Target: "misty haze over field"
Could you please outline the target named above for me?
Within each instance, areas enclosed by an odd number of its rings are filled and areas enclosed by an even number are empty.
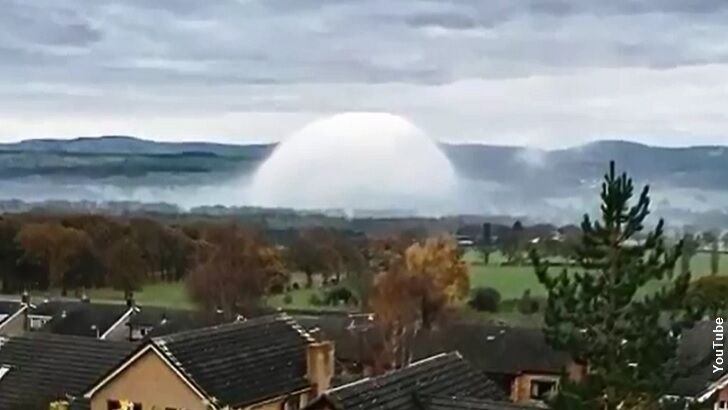
[[[287,167],[292,160],[295,174],[309,172],[298,180],[282,176],[279,168],[255,183],[256,171],[265,169],[265,159],[274,158],[275,145],[164,144],[124,137],[110,137],[59,142],[38,140],[2,145],[0,151],[0,198],[29,201],[64,200],[166,202],[186,209],[204,205],[245,206],[252,205],[345,210],[352,212],[375,209],[389,211],[393,214],[436,215],[463,213],[494,215],[527,216],[536,221],[575,222],[585,210],[591,210],[597,201],[600,179],[610,158],[614,158],[640,183],[651,182],[656,213],[669,216],[677,222],[696,223],[724,219],[728,211],[728,149],[720,147],[668,148],[651,147],[627,142],[604,141],[568,149],[551,151],[503,146],[438,144],[445,162],[433,163],[430,156],[435,146],[423,135],[399,147],[394,147],[392,153],[403,156],[400,164],[392,155],[385,164],[379,152],[364,152],[354,144],[349,151],[337,151],[314,140],[306,148],[296,147],[294,158],[272,161],[274,168]],[[423,187],[406,195],[397,195],[399,186],[406,186],[411,176],[403,173],[404,182],[396,182],[396,171],[400,167],[420,166],[416,174]],[[407,153],[415,152],[420,143],[433,148],[416,164]],[[395,117],[384,117],[400,125],[411,126]],[[318,195],[329,195],[319,202],[314,202]],[[378,186],[386,182],[391,184],[378,191]],[[353,177],[350,188],[345,182]]]

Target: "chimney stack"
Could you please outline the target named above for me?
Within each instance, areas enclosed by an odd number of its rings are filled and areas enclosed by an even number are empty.
[[[324,341],[320,342],[316,341],[308,344],[306,353],[307,371],[307,377],[312,387],[314,396],[318,396],[322,393],[330,388],[332,379],[334,375],[334,344],[330,341]]]

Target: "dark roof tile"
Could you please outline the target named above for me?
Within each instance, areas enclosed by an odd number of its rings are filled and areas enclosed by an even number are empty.
[[[418,409],[416,395],[461,396],[495,400],[507,400],[505,394],[490,380],[480,372],[474,369],[457,353],[443,353],[412,364],[407,367],[389,372],[377,377],[364,379],[350,384],[337,387],[326,392],[324,397],[339,410],[363,410],[374,409],[403,410]]]
[[[487,373],[516,375],[525,372],[550,373],[559,374],[570,361],[569,354],[554,350],[546,342],[541,329],[499,326],[481,323],[454,323],[443,328],[421,335],[414,342],[414,355],[415,359],[424,358],[443,351],[457,351],[476,368]],[[381,336],[373,325],[362,324],[355,330],[356,322],[344,316],[321,315],[296,317],[308,329],[319,328],[324,337],[335,341],[337,359],[344,361],[360,361],[362,354],[367,355],[368,349],[381,341]],[[359,337],[361,333],[364,337],[364,349]]]
[[[713,373],[712,365],[715,354],[711,345],[716,339],[715,330],[715,323],[711,321],[702,321],[683,334],[678,354],[682,368],[688,370],[691,374],[678,379],[672,387],[670,393],[674,395],[693,397],[703,392],[714,382],[726,375],[728,371]],[[728,341],[724,332],[724,349]],[[725,322],[722,327],[726,328]]]
[[[513,410],[540,409],[538,407],[502,401],[498,401],[464,396],[448,396],[418,395],[417,399],[420,405],[423,410]]]
[[[309,384],[306,375],[306,350],[310,340],[307,334],[289,317],[276,315],[188,331],[152,339],[152,343],[181,371],[206,394],[217,399],[219,405],[242,406],[293,391],[307,388]]]
[[[79,396],[83,394],[85,389],[127,356],[135,348],[133,344],[125,342],[112,342],[90,338],[39,333],[34,333],[9,339],[0,348],[0,364],[11,368],[0,381],[0,409],[47,409],[50,401],[70,395]]]
[[[63,305],[59,305],[60,311],[56,310],[52,318],[44,327],[44,331],[57,334],[81,336],[98,337],[102,335],[110,329],[115,324],[130,310],[128,306],[121,304],[107,304],[85,303],[78,302]]]

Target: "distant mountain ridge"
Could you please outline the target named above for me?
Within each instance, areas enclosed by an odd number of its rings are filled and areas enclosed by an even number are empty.
[[[268,153],[274,144],[260,144],[238,145],[207,142],[160,142],[128,136],[101,136],[97,137],[79,137],[65,140],[57,139],[30,139],[12,143],[0,143],[0,150],[7,151],[62,153],[97,154],[180,154],[193,152],[229,156],[245,155],[251,152],[260,151]]]
[[[728,146],[700,146],[679,148],[651,146],[633,142],[616,140],[604,140],[570,148],[553,150],[481,144],[440,144],[460,175],[473,180],[489,180],[511,185],[518,184],[540,191],[577,186],[587,180],[600,177],[608,161],[613,159],[637,179],[685,187],[728,190]],[[259,144],[241,145],[205,142],[159,142],[128,136],[104,136],[100,137],[82,137],[66,140],[36,139],[0,144],[0,178],[51,174],[56,175],[69,174],[80,177],[88,170],[90,178],[96,173],[105,177],[117,174],[124,176],[146,174],[150,172],[227,172],[241,169],[252,170],[269,156],[277,144]],[[23,160],[29,154],[33,160],[24,165]]]
[[[728,146],[657,147],[627,141],[607,140],[564,149],[547,150],[522,147],[479,144],[439,144],[467,188],[458,200],[467,212],[483,212],[506,215],[551,215],[552,219],[581,213],[590,207],[599,189],[599,182],[610,160],[616,160],[619,168],[628,171],[639,185],[650,183],[657,194],[653,198],[657,211],[693,218],[695,213],[715,212],[716,218],[728,220]],[[276,144],[237,145],[203,142],[158,142],[127,136],[105,136],[101,137],[84,137],[68,140],[39,139],[0,144],[0,199],[19,199],[29,201],[54,199],[75,200],[115,200],[164,201],[185,207],[220,204],[245,205],[244,188],[255,171],[275,149]]]

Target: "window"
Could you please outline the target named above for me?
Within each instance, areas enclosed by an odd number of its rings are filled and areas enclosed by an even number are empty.
[[[132,328],[131,335],[131,340],[134,341],[143,339],[152,329],[152,327],[148,326],[138,326],[140,327],[136,327]]]
[[[554,393],[556,389],[556,382],[552,380],[531,380],[530,389],[530,398],[534,400],[544,401],[544,400],[548,399],[550,395]]]
[[[728,401],[727,401],[721,400],[723,401],[718,401],[715,406],[715,409],[718,410],[728,410]]]
[[[137,403],[131,403],[127,401],[111,400],[107,400],[107,410],[143,410],[141,404]],[[122,404],[127,404],[127,407],[122,407]]]
[[[30,315],[29,318],[29,324],[30,330],[38,330],[42,328],[50,319],[50,317],[48,316],[42,316]]]

